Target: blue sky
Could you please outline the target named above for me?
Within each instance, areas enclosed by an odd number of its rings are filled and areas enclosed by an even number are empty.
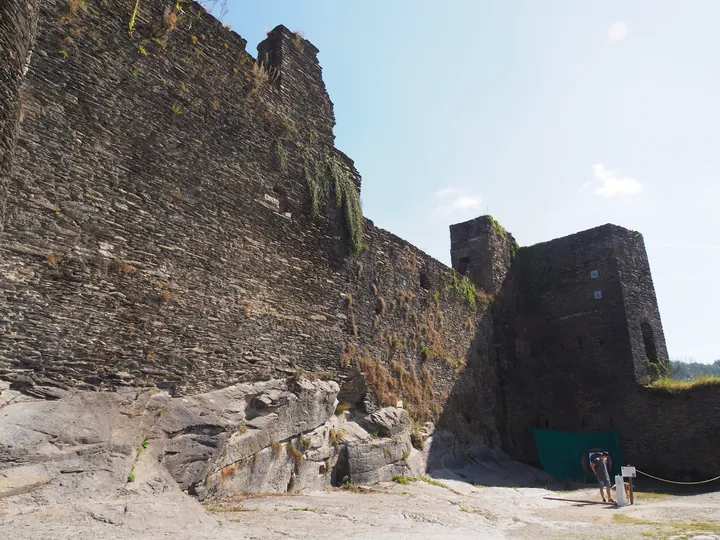
[[[707,362],[720,358],[720,344],[715,333],[720,294],[716,268],[720,268],[720,181],[720,73],[718,69],[720,3],[715,0],[664,1],[436,0],[276,0],[238,5],[232,0],[226,21],[248,41],[248,51],[254,54],[266,31],[282,23],[316,45],[330,96],[335,105],[337,146],[353,158],[363,177],[362,196],[365,216],[449,264],[449,224],[489,213],[514,234],[521,245],[529,245],[610,222],[644,233],[671,357]]]

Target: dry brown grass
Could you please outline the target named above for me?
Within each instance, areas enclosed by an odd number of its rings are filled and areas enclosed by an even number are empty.
[[[119,274],[135,274],[138,269],[129,264],[122,261],[114,260],[110,262],[109,269]]]
[[[492,295],[487,294],[486,292],[481,289],[476,289],[476,298],[480,308],[484,309],[491,304],[494,299]]]
[[[68,0],[67,7],[68,13],[69,13],[74,15],[86,9],[86,0]]]
[[[295,468],[295,472],[298,472],[300,467],[303,462],[303,452],[296,448],[292,441],[289,441],[286,446],[286,452],[293,462]]]
[[[352,364],[353,359],[357,352],[357,346],[352,343],[347,343],[345,346],[339,362],[342,368],[349,368]]]
[[[427,369],[423,367],[419,379],[414,367],[407,368],[402,362],[392,361],[389,371],[380,361],[373,360],[366,354],[356,359],[357,367],[365,376],[369,386],[373,391],[382,406],[395,406],[399,400],[398,394],[402,398],[404,406],[413,419],[420,421],[431,420],[434,416],[436,408],[433,404],[434,393],[433,388],[434,379]]]
[[[376,301],[376,305],[375,310],[376,314],[381,316],[385,314],[386,308],[386,304],[385,300],[381,297],[378,297]]]
[[[415,252],[405,253],[398,262],[396,267],[401,270],[408,272],[414,272],[419,269],[419,265],[417,255]]]
[[[682,380],[667,378],[661,378],[648,385],[647,388],[662,390],[672,394],[679,393],[702,387],[715,386],[720,386],[720,376],[712,375],[706,375],[694,379]]]
[[[163,30],[166,34],[170,32],[176,28],[177,22],[177,18],[178,14],[176,10],[170,7],[166,7],[163,14],[162,20],[162,24]]]
[[[237,470],[237,466],[233,464],[225,467],[221,469],[221,480],[227,480],[227,479],[232,477],[236,474]]]
[[[436,329],[434,320],[429,316],[427,324],[421,326],[420,331],[426,345],[430,350],[434,356],[441,357],[445,356],[442,337],[440,332]]]
[[[358,368],[365,376],[369,386],[371,387],[382,406],[393,406],[397,403],[398,398],[394,391],[397,386],[397,384],[390,372],[380,361],[376,361],[372,359],[366,354],[356,359],[356,364]]]
[[[253,87],[252,92],[257,91],[260,87],[265,86],[270,86],[272,79],[272,75],[270,71],[265,68],[264,64],[256,62],[252,65],[252,75]]]
[[[475,324],[473,320],[469,317],[468,317],[464,323],[463,328],[467,331],[471,333],[475,333]]]

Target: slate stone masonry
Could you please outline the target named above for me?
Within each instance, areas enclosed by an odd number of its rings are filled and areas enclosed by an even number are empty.
[[[22,113],[22,101],[20,91],[21,82],[27,68],[36,29],[39,0],[4,0],[0,8],[0,232],[3,229],[7,200],[10,167],[17,136],[18,123]]]
[[[155,385],[180,395],[227,387],[238,382],[283,377],[301,370],[330,373],[339,380],[355,371],[361,358],[405,373],[416,387],[423,376],[433,391],[433,408],[439,411],[483,316],[452,291],[452,270],[413,246],[365,221],[364,249],[356,258],[348,257],[345,224],[331,191],[314,219],[304,168],[319,169],[328,155],[344,164],[359,191],[360,177],[349,158],[333,147],[333,109],[322,79],[316,47],[284,27],[276,27],[259,46],[260,64],[246,52],[246,41],[191,3],[172,25],[162,15],[175,1],[141,0],[132,38],[127,33],[134,0],[90,0],[74,12],[64,0],[43,2],[32,66],[23,82],[24,116],[14,150],[5,233],[0,238],[0,376],[18,387],[41,384],[110,391],[121,386]],[[434,354],[423,354],[423,345],[433,339]],[[402,390],[389,387],[402,400]]]
[[[519,250],[511,236],[487,216],[450,227],[453,270],[366,219],[361,253],[350,258],[346,222],[331,185],[324,196],[313,195],[307,178],[331,160],[342,163],[359,192],[362,180],[351,159],[334,147],[334,115],[313,44],[280,25],[258,47],[258,61],[246,52],[246,41],[190,2],[177,14],[171,0],[142,0],[130,31],[135,0],[31,1],[5,0],[0,7],[0,240],[0,376],[18,388],[36,385],[112,390],[124,386],[158,386],[180,396],[308,371],[325,372],[340,382],[364,370],[376,396],[400,399],[455,432],[461,442],[500,444],[521,460],[536,459],[531,427],[576,430],[619,428],[629,460],[673,473],[700,474],[720,466],[712,450],[720,445],[716,388],[675,397],[648,390],[641,385],[661,370],[668,356],[642,236],[611,225]],[[461,277],[467,276],[479,290],[478,303],[469,302]],[[682,440],[694,446],[679,460]]]
[[[616,429],[620,432],[625,461],[649,472],[672,478],[708,478],[720,469],[720,455],[712,449],[720,446],[720,420],[717,414],[720,401],[720,387],[705,387],[674,395],[645,386],[653,379],[667,373],[669,359],[642,234],[616,226],[606,225],[518,250],[494,307],[496,361],[500,374],[499,398],[503,404],[498,422],[504,447],[524,462],[538,462],[532,428],[577,432]]]

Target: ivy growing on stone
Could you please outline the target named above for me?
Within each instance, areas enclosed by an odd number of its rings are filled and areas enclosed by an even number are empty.
[[[326,156],[320,166],[310,158],[306,157],[304,168],[304,175],[311,197],[312,213],[315,218],[320,217],[320,209],[328,203],[331,187],[334,191],[336,208],[342,209],[345,226],[349,237],[349,246],[351,254],[355,256],[359,253],[362,245],[363,231],[363,217],[360,196],[347,168],[333,156]]]
[[[475,285],[464,275],[460,280],[453,268],[453,288],[468,304],[473,310],[477,309],[477,291]]]

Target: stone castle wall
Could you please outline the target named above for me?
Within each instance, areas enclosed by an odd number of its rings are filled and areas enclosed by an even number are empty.
[[[574,432],[618,429],[626,461],[652,474],[663,474],[671,478],[708,478],[720,469],[720,457],[711,450],[720,443],[720,422],[717,415],[720,388],[716,386],[672,394],[643,386],[667,370],[668,358],[652,280],[641,234],[611,224],[519,250],[495,306],[497,349],[504,417],[498,420],[504,447],[524,462],[538,461],[532,428]]]
[[[464,363],[476,331],[491,331],[479,306],[474,307],[455,288],[451,269],[366,220],[362,250],[355,258],[348,255],[348,235],[342,210],[336,208],[333,188],[318,202],[316,219],[305,169],[315,174],[328,155],[344,166],[358,190],[361,180],[350,159],[333,147],[334,116],[313,45],[279,26],[259,47],[260,64],[245,52],[245,41],[191,3],[172,25],[163,22],[163,11],[176,3],[162,0],[142,1],[132,38],[127,27],[134,1],[112,0],[72,12],[66,2],[44,2],[32,65],[23,84],[25,112],[14,153],[5,232],[0,240],[1,305],[0,376],[19,386],[33,384],[77,386],[88,389],[111,389],[125,385],[156,385],[181,395],[230,386],[237,382],[285,376],[300,369],[330,373],[340,378],[362,368],[385,405],[401,398],[424,419],[439,411]]]
[[[11,61],[0,64],[0,103],[4,228],[0,236],[0,376],[19,388],[29,385],[70,386],[93,390],[152,385],[183,395],[307,371],[325,372],[342,383],[362,370],[376,402],[387,406],[401,399],[417,420],[436,419],[462,441],[501,444],[519,459],[534,461],[533,426],[565,430],[620,429],[627,455],[636,465],[699,474],[717,464],[700,458],[719,443],[717,422],[693,411],[717,406],[715,389],[694,391],[692,399],[648,391],[640,385],[661,368],[667,354],[642,237],[621,227],[607,226],[520,250],[511,235],[487,217],[451,227],[453,270],[367,220],[362,220],[363,241],[354,246],[353,214],[335,196],[348,185],[321,179],[329,163],[340,168],[358,193],[362,182],[350,159],[334,147],[334,117],[314,46],[281,25],[258,46],[258,61],[245,51],[246,42],[192,3],[177,15],[170,0],[143,0],[130,31],[134,0],[75,3],[47,0],[36,17],[35,4],[12,2],[0,8],[0,43]],[[681,440],[693,441],[695,449],[680,469],[676,456],[657,458],[651,448],[677,452]],[[351,384],[339,395],[353,401],[362,391]],[[23,80],[25,58],[32,45],[32,63]]]
[[[11,163],[17,136],[18,123],[22,115],[20,88],[23,76],[28,66],[29,54],[33,42],[36,29],[39,0],[6,0],[0,7],[0,232],[3,229]]]

